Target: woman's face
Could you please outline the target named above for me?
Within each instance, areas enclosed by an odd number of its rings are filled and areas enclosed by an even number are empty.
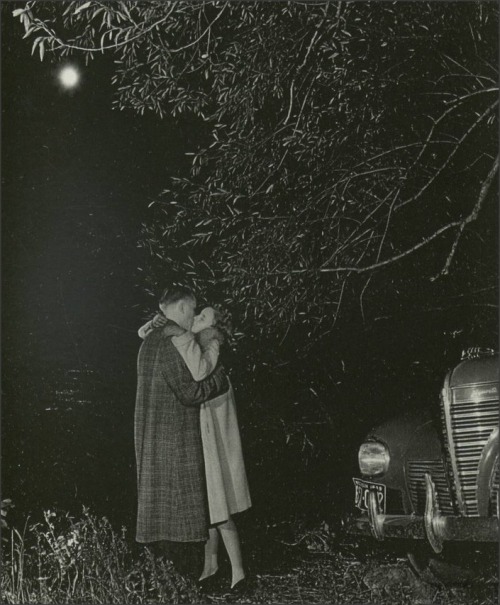
[[[197,333],[204,329],[215,325],[215,310],[211,307],[205,307],[199,314],[195,316],[191,330],[193,333]]]

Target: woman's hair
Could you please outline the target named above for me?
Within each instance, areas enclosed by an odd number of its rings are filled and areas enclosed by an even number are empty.
[[[230,313],[226,310],[218,306],[217,307],[213,307],[215,312],[214,316],[215,320],[215,325],[225,336],[226,340],[231,340],[233,327]]]

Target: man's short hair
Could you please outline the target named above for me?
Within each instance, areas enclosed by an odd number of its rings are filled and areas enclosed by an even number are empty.
[[[183,286],[174,286],[165,289],[160,298],[159,303],[161,305],[168,306],[176,303],[181,300],[185,300],[187,299],[195,301],[196,298],[193,292],[190,288]]]

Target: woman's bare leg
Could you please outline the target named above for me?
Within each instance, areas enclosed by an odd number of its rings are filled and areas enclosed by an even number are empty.
[[[238,532],[235,523],[230,517],[226,522],[217,526],[222,538],[230,560],[232,571],[232,581],[231,588],[238,582],[245,577],[245,573],[243,567],[241,550]]]
[[[219,535],[217,529],[214,527],[209,529],[209,539],[205,544],[204,567],[201,575],[199,579],[200,581],[214,575],[218,569],[218,551]]]

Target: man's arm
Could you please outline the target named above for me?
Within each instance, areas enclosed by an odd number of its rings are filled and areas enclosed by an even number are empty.
[[[200,382],[196,382],[191,375],[181,356],[177,352],[173,358],[168,370],[164,369],[164,377],[182,405],[189,406],[197,406],[206,401],[214,398],[228,390],[229,386],[228,380],[222,368],[218,367],[209,377]]]

